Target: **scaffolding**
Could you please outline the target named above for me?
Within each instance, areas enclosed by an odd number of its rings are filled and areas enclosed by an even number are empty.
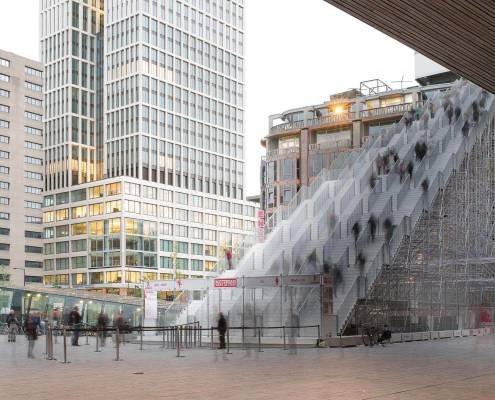
[[[420,219],[410,234],[405,235],[395,256],[389,264],[384,264],[379,275],[369,291],[358,302],[354,308],[352,317],[348,322],[345,332],[349,334],[360,332],[363,326],[383,326],[387,324],[393,331],[402,332],[453,329],[478,328],[495,320],[495,135],[495,121],[492,115],[488,124],[476,137],[472,150],[464,153],[464,159],[439,191],[431,208],[423,210]]]

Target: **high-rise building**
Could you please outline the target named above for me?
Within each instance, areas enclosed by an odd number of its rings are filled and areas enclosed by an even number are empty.
[[[42,145],[43,92],[42,64],[6,51],[0,50],[0,270],[1,280],[20,285],[27,283],[38,283],[42,281],[42,225],[43,156]]]
[[[76,1],[41,0],[41,53],[46,72],[46,195],[44,199],[45,284],[64,285],[94,285],[125,292],[144,279],[208,276],[228,267],[231,256],[234,264],[251,242],[255,218],[255,206],[244,199],[244,1],[217,0],[159,1],[142,0]]]

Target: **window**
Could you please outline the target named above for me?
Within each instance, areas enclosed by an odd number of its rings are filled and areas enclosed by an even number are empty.
[[[216,231],[211,230],[207,229],[204,229],[204,240],[212,241],[216,241]]]
[[[48,227],[43,229],[43,235],[44,239],[49,239],[54,238],[55,234],[54,233],[54,228],[52,227]]]
[[[166,252],[173,252],[173,242],[170,240],[160,240],[160,250]]]
[[[79,224],[74,224],[71,226],[72,230],[72,236],[85,234],[87,233],[87,224],[85,223],[77,223]]]
[[[0,143],[4,143],[8,144],[10,142],[10,138],[9,137],[4,135],[0,135]]]
[[[5,151],[0,151],[0,158],[5,159],[9,159],[10,157],[10,153]]]
[[[9,198],[7,197],[0,197],[0,205],[8,205],[9,203]]]
[[[87,263],[86,256],[78,256],[76,257],[72,257],[71,261],[72,263],[72,268],[85,268],[87,267]]]
[[[38,195],[39,195],[42,193],[42,189],[37,187],[28,186],[24,186],[24,192],[27,193]],[[1,187],[1,181],[0,183],[0,189]]]
[[[30,171],[25,171],[25,175],[24,173],[25,178],[37,180],[40,180],[40,182],[43,178],[42,174]]]
[[[62,225],[56,227],[56,236],[57,238],[70,236],[69,235],[69,225]]]
[[[0,266],[10,266],[10,259],[6,259],[0,258]]]
[[[62,192],[64,193],[60,193],[56,194],[56,204],[58,205],[65,204],[69,203],[69,192]]]
[[[8,220],[10,219],[10,215],[9,213],[1,212],[0,213],[0,220]]]
[[[76,219],[86,217],[87,213],[87,207],[85,206],[81,206],[77,207],[74,207],[71,209],[71,213],[72,219]]]
[[[78,189],[80,190],[75,190],[71,192],[71,198],[72,202],[76,202],[85,200],[86,198],[86,189]]]
[[[0,251],[8,251],[10,249],[10,245],[6,243],[0,243]]]
[[[89,205],[89,216],[102,215],[104,212],[104,203],[96,203],[98,204],[93,204]]]
[[[25,103],[38,107],[42,107],[42,100],[30,97],[31,96],[25,96]]]
[[[43,222],[45,223],[54,222],[55,220],[55,212],[53,211],[45,211],[47,212],[43,212]]]
[[[174,227],[174,235],[180,237],[188,237],[188,226],[176,225]]]
[[[8,129],[10,125],[10,122],[5,120],[1,120],[0,118],[0,128],[6,128]]]
[[[10,111],[10,107],[2,104],[0,104],[0,112],[9,113]]]
[[[10,186],[10,182],[0,181],[0,189],[9,190]]]
[[[186,205],[188,204],[188,195],[184,193],[177,192],[176,195],[176,203]]]
[[[28,238],[42,239],[43,234],[42,232],[34,231],[25,231],[25,237]]]
[[[121,201],[119,200],[115,200],[117,201],[112,201],[106,202],[106,213],[111,213],[120,212],[121,210]]]
[[[186,242],[176,242],[176,252],[179,253],[188,254],[188,243]]]
[[[72,248],[72,252],[86,251],[87,247],[87,243],[86,239],[81,239],[79,240],[73,240],[71,244]]]
[[[29,149],[36,150],[40,150],[42,149],[42,145],[41,144],[28,141],[25,141],[24,143],[24,147]]]
[[[34,157],[28,156],[24,156],[24,162],[28,164],[35,165],[41,165],[43,164],[42,159]]]
[[[9,68],[10,66],[10,61],[6,59],[2,58],[0,58],[0,66],[1,66]]]
[[[10,93],[9,91],[4,89],[0,89],[0,97],[4,97],[8,98],[10,97]]]
[[[216,270],[216,262],[212,261],[205,261],[205,271],[211,272]]]
[[[70,252],[69,251],[69,241],[64,241],[62,242],[56,242],[56,254],[61,254]]]
[[[1,166],[0,167],[0,173],[7,174],[11,173],[10,172],[10,168],[9,167]]]
[[[42,121],[42,115],[40,114],[35,113],[27,111],[25,111],[24,114],[26,118],[37,121]]]
[[[121,183],[119,182],[115,183],[114,183],[106,185],[107,187],[107,195],[109,196],[116,195],[121,193]]]
[[[60,259],[56,259],[56,269],[59,270],[64,270],[69,268],[69,258],[58,258]]]
[[[10,80],[10,76],[5,74],[0,73],[0,81],[9,82]]]
[[[24,87],[30,90],[38,92],[42,92],[42,86],[28,81],[25,81],[24,83]]]
[[[42,71],[31,67],[25,66],[24,70],[25,74],[31,75],[34,76],[41,78],[43,74],[42,75]]]
[[[71,274],[72,285],[74,286],[85,285],[87,284],[87,275],[84,273],[80,273],[76,274]],[[74,267],[72,268],[78,268],[80,267],[75,267],[73,262],[72,266]]]
[[[24,126],[24,132],[30,134],[38,136],[42,136],[42,130],[40,129],[28,126]]]
[[[33,201],[25,200],[24,203],[24,207],[29,208],[41,209],[41,203],[36,202],[38,201]]]
[[[89,188],[89,199],[91,199],[103,197],[104,193],[104,189],[103,185],[99,186]]]
[[[69,209],[67,208],[63,209],[61,209],[56,211],[55,213],[56,215],[56,221],[61,221],[69,219]]]
[[[10,229],[8,228],[0,228],[0,235],[9,236],[10,232]]]
[[[191,270],[194,271],[203,271],[203,262],[202,260],[198,260],[192,259],[191,262]]]
[[[41,224],[42,222],[42,218],[40,217],[34,216],[30,216],[26,215],[25,217],[25,221],[26,223],[37,224]]]
[[[43,266],[42,262],[38,261],[33,261],[25,260],[25,268],[36,268],[41,269]]]
[[[28,253],[32,253],[41,254],[42,252],[42,247],[36,246],[25,246],[25,252]]]

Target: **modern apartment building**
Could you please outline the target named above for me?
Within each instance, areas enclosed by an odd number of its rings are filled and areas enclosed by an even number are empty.
[[[216,0],[167,1],[163,0],[76,0],[69,2],[57,0],[41,0],[41,54],[46,73],[46,108],[45,136],[46,170],[44,213],[45,283],[55,285],[88,285],[122,293],[127,292],[144,279],[209,276],[227,267],[226,254],[232,254],[234,263],[251,243],[255,218],[255,205],[244,200],[244,1]]]
[[[361,82],[359,89],[355,89],[331,95],[328,101],[316,105],[312,105],[286,111],[269,117],[269,134],[261,141],[266,150],[266,154],[261,163],[261,208],[266,211],[266,220],[280,207],[286,207],[295,195],[301,186],[306,186],[312,182],[322,169],[335,166],[334,162],[342,152],[349,152],[359,147],[371,136],[378,135],[386,127],[401,119],[404,113],[413,107],[420,106],[432,93],[449,87],[451,82],[456,78],[455,74],[449,74],[440,84],[425,86],[416,86],[404,89],[393,89],[388,85],[377,79]]]
[[[1,280],[21,286],[25,283],[40,283],[42,279],[42,201],[43,179],[42,123],[43,113],[43,89],[42,64],[6,51],[0,50],[0,270]]]

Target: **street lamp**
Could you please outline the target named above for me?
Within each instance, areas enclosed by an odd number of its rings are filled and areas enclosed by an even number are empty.
[[[23,285],[24,287],[26,283],[25,278],[26,277],[25,272],[25,268],[13,267],[12,266],[12,270],[22,270],[23,272]]]

